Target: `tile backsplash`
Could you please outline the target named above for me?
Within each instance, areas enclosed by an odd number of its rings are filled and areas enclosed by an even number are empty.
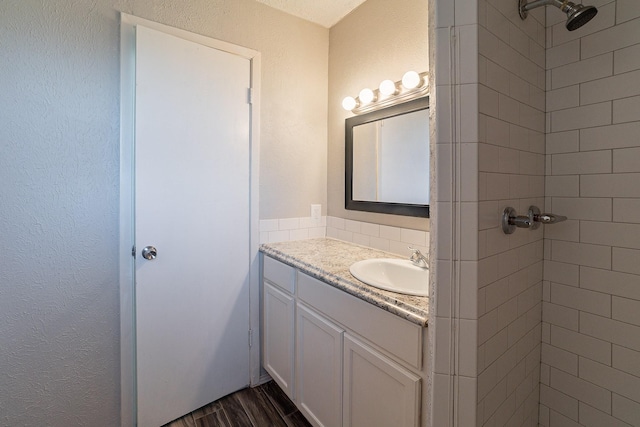
[[[400,255],[410,255],[409,246],[417,249],[426,254],[429,252],[428,246],[429,236],[429,232],[417,230],[394,227],[363,222],[334,217],[328,217],[327,222],[327,237],[333,238],[389,252]]]
[[[324,216],[319,220],[314,220],[310,217],[260,220],[260,243],[270,243],[324,237],[328,237],[353,243],[385,251],[399,255],[410,255],[408,248],[410,246],[428,254],[429,232],[418,230],[395,227],[345,219],[336,217]]]
[[[260,220],[259,228],[260,234],[260,243],[270,243],[317,238],[326,236],[327,217],[323,216],[317,220],[310,217],[289,218]]]

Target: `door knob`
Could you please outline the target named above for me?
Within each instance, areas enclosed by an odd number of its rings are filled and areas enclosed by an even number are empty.
[[[142,253],[142,257],[148,260],[152,260],[156,258],[157,256],[157,251],[155,247],[153,246],[147,246],[143,248]]]

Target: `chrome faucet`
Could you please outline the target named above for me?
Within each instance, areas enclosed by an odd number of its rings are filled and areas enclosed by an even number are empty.
[[[420,250],[411,247],[407,247],[412,253],[410,260],[413,264],[419,267],[428,269],[429,267],[429,261],[427,257],[420,252]]]

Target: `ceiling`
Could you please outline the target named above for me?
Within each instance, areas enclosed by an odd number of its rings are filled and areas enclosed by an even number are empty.
[[[257,1],[290,14],[315,23],[328,28],[333,26],[345,16],[366,0],[255,0]]]

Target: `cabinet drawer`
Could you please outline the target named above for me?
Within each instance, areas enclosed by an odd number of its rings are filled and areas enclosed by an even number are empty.
[[[263,277],[292,295],[294,293],[295,283],[295,270],[294,268],[267,256],[263,256]]]
[[[419,371],[422,366],[422,328],[418,325],[412,323],[360,299],[322,282],[303,273],[297,272],[298,298],[349,329],[380,347],[390,354],[405,362]]]

